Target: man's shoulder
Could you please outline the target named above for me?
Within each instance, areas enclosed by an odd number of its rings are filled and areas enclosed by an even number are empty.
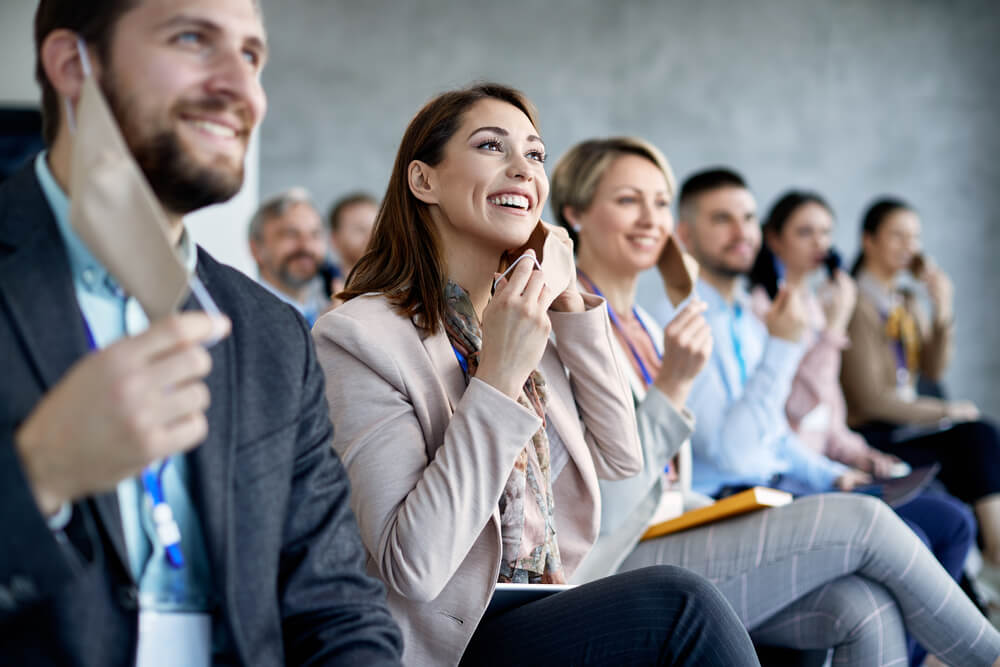
[[[391,356],[402,354],[420,344],[425,335],[410,318],[398,311],[383,294],[370,294],[353,298],[319,318],[313,328],[313,336],[318,340],[328,340],[355,351],[363,349],[379,350]]]
[[[26,225],[21,224],[20,217],[34,214],[43,215],[47,212],[46,203],[34,170],[34,159],[32,158],[20,169],[0,184],[0,243],[14,235],[21,236],[32,231]]]
[[[278,322],[292,324],[295,320],[295,309],[281,300],[253,279],[242,272],[217,260],[203,248],[198,247],[198,272],[204,280],[206,287],[227,315],[231,315],[227,307],[255,319],[272,319],[276,318]]]
[[[308,345],[308,324],[294,308],[273,295],[251,278],[240,271],[216,260],[205,249],[199,248],[198,273],[219,309],[233,322],[233,338],[240,347],[253,347],[257,349],[256,357],[269,351],[279,358],[290,359],[294,352]]]

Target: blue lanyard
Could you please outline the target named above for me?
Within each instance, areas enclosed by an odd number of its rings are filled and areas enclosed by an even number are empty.
[[[144,468],[141,474],[141,479],[145,492],[151,503],[152,508],[151,512],[154,525],[159,541],[163,544],[168,564],[175,569],[180,569],[184,567],[184,560],[181,548],[181,536],[179,528],[172,511],[166,500],[163,489],[162,476],[169,462],[169,458],[158,465],[152,464]],[[84,329],[87,336],[89,349],[93,351],[97,349],[96,341],[86,319],[81,313]]]
[[[742,389],[745,385],[748,378],[746,364],[742,351],[742,345],[738,334],[737,321],[742,317],[742,308],[737,304],[733,304],[734,314],[730,321],[730,335],[734,354],[739,372],[740,388]],[[727,373],[727,369],[721,355],[713,353],[720,371],[721,378],[730,399],[735,399],[735,392],[730,384]]]
[[[618,317],[609,304],[607,309],[611,323],[622,336],[639,368],[646,386],[650,385],[655,381],[625,331]],[[633,305],[632,310],[633,315],[649,338],[658,359],[662,361],[662,354],[658,349],[655,341]],[[577,269],[578,276],[588,284],[594,294],[604,299],[604,295],[593,281],[581,270]]]
[[[745,386],[747,379],[747,372],[746,363],[742,351],[742,347],[737,328],[737,324],[742,316],[742,309],[739,304],[733,304],[734,314],[730,321],[730,333],[739,370],[741,387]]]
[[[453,345],[452,346],[453,351],[462,369],[466,376],[468,376],[468,363],[464,355]]]

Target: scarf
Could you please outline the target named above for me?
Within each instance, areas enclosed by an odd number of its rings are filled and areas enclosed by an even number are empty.
[[[885,322],[885,334],[899,347],[898,363],[905,366],[911,374],[915,373],[919,365],[920,349],[920,337],[915,319],[905,306],[901,304],[896,306],[887,314]]]
[[[545,428],[546,384],[539,371],[535,370],[529,376],[516,402],[535,413],[543,420],[542,426],[532,435],[531,440],[519,454],[509,475],[499,502],[502,551],[498,581],[506,583],[565,583],[555,529],[554,503],[550,472],[549,443]],[[481,327],[468,294],[461,286],[449,281],[446,287],[447,311],[444,324],[449,340],[460,358],[467,384],[476,373],[482,341]]]

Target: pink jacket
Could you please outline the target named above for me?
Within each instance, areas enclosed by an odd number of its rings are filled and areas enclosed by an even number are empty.
[[[826,320],[818,300],[811,292],[804,297],[809,317],[809,326],[806,341],[808,348],[794,378],[786,406],[786,416],[801,441],[811,449],[832,459],[851,466],[862,467],[870,448],[866,441],[847,426],[847,408],[840,382],[841,353],[848,345],[849,341],[846,336],[835,336],[826,331]],[[763,320],[772,305],[764,289],[758,286],[752,290],[752,309]]]

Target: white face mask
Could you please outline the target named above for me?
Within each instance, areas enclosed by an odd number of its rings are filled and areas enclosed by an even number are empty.
[[[196,275],[189,275],[170,238],[167,216],[127,146],[109,106],[94,77],[83,40],[78,38],[77,45],[85,77],[75,115],[67,98],[66,105],[68,122],[73,138],[70,178],[70,222],[88,248],[127,293],[138,301],[151,322],[175,312],[191,291],[207,313],[218,314],[218,309]]]

